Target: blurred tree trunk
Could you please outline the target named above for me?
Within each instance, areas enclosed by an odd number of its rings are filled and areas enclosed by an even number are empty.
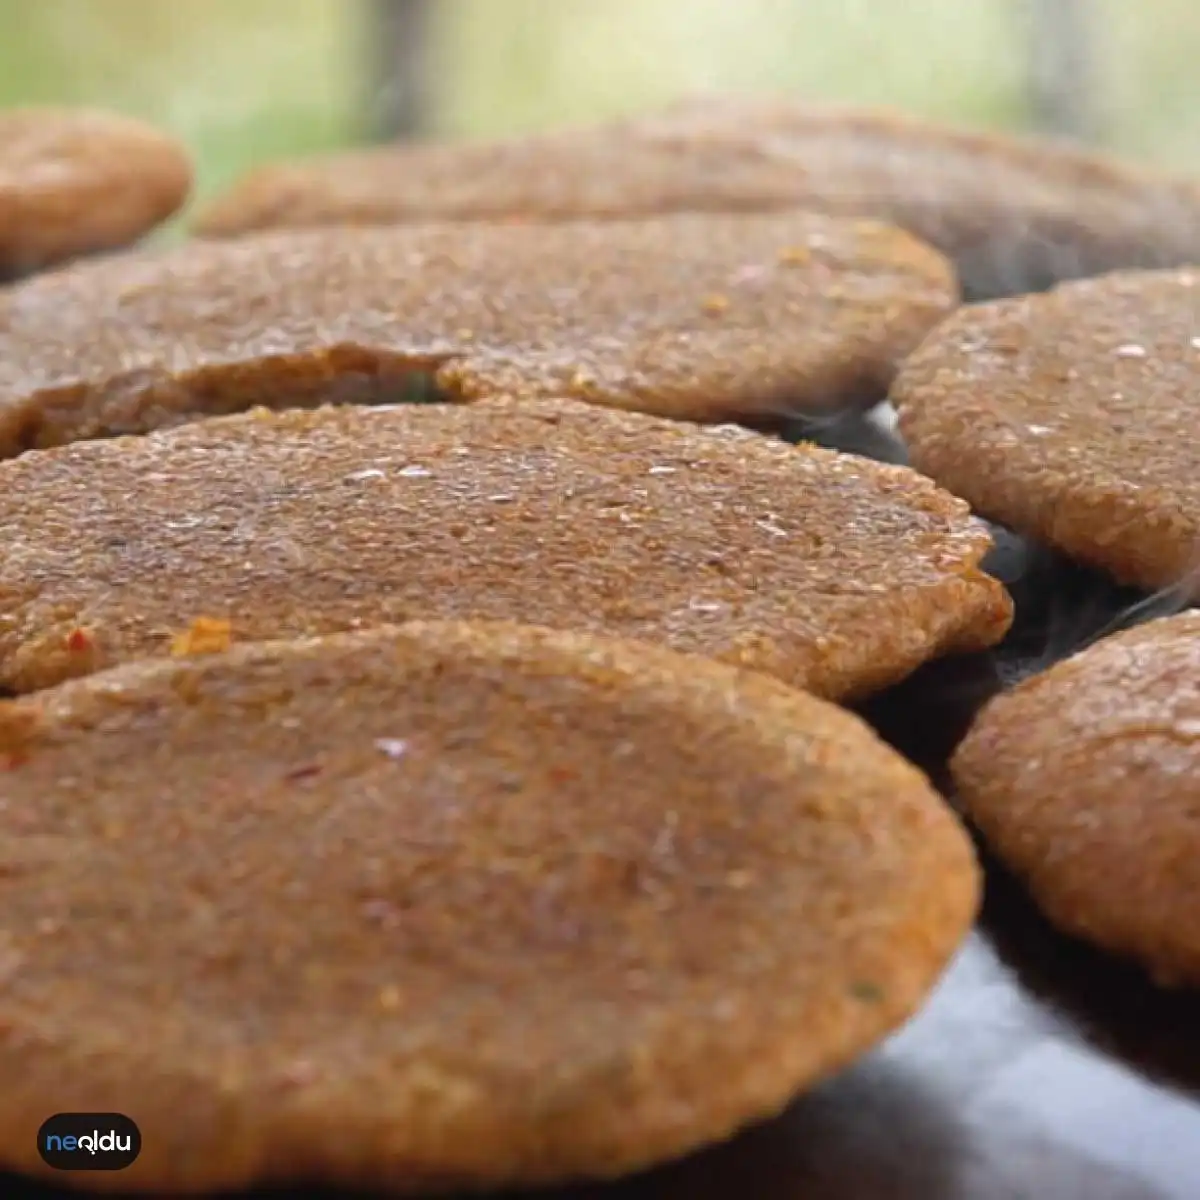
[[[1030,75],[1029,79],[1030,99],[1033,120],[1040,130],[1053,135],[1084,141],[1095,140],[1102,132],[1101,88],[1097,73],[1097,41],[1100,16],[1095,0],[1026,0],[1028,26]]]
[[[420,136],[429,127],[431,91],[429,46],[434,6],[432,0],[366,0],[365,22],[367,68],[365,72],[367,132],[372,141],[386,141]]]

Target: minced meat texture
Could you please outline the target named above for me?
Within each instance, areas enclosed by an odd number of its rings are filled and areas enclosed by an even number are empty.
[[[1139,962],[1163,985],[1200,985],[1200,745],[1200,612],[1155,620],[1099,642],[990,703],[953,759],[953,773],[961,803],[1000,857],[1024,880],[1050,919],[1064,931]]]
[[[1002,638],[1012,615],[1007,592],[978,568],[992,541],[964,504],[908,469],[770,439],[733,427],[712,429],[566,402],[500,402],[463,406],[408,406],[242,414],[145,437],[81,443],[0,463],[0,523],[7,535],[0,567],[0,688],[28,691],[107,665],[169,650],[197,619],[229,622],[232,640],[317,634],[420,617],[512,619],[644,639],[753,666],[827,696],[857,695],[888,685],[938,653],[983,649]]]
[[[972,924],[980,876],[967,835],[924,778],[850,714],[762,677],[652,649],[524,628],[433,625],[238,648],[197,658],[135,663],[0,708],[0,731],[24,740],[21,761],[7,763],[0,817],[0,899],[7,917],[0,945],[0,1165],[46,1176],[35,1149],[37,1125],[54,1111],[135,1113],[144,1140],[140,1157],[122,1176],[137,1191],[197,1193],[295,1181],[406,1192],[506,1186],[622,1174],[728,1136],[869,1049],[919,1007]]]
[[[287,233],[233,242],[192,243],[167,251],[127,255],[33,279],[0,295],[0,456],[92,437],[140,432],[260,405],[283,408],[399,399],[417,375],[431,375],[443,399],[467,400],[486,395],[567,396],[602,405],[697,420],[770,419],[873,403],[884,396],[898,362],[956,303],[952,268],[935,252],[897,229],[806,214],[766,216],[683,216],[621,225],[453,226]]]
[[[1200,271],[1122,272],[1062,286],[1051,293],[965,308],[936,330],[907,362],[892,391],[901,430],[914,466],[972,504],[978,512],[1113,576],[1120,583],[1150,590],[1173,589],[1183,598],[1200,596],[1200,444],[1194,436],[1200,369]]]

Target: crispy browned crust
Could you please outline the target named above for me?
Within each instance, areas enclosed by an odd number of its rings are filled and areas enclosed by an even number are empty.
[[[77,444],[0,464],[0,526],[9,531],[0,569],[0,686],[27,692],[135,656],[164,653],[193,619],[230,620],[235,640],[322,633],[421,616],[512,619],[646,639],[756,667],[829,696],[860,694],[888,685],[937,653],[980,649],[1000,640],[1012,615],[1008,595],[977,566],[992,542],[962,503],[907,469],[775,441],[732,427],[714,430],[570,403],[489,401],[470,406],[347,408],[277,414],[264,411],[206,422],[148,437]]]
[[[1052,293],[963,309],[936,330],[906,363],[891,392],[913,463],[985,515],[1039,539],[1129,584],[1151,589],[1177,586],[1200,596],[1200,444],[1194,436],[1197,388],[1200,383],[1200,271],[1123,273],[1063,286]]]
[[[1050,919],[1066,932],[1141,962],[1161,984],[1200,986],[1200,716],[1200,611],[1154,621],[1107,639],[998,698],[982,714],[953,761],[953,772],[963,807],[1005,861],[1023,878]]]
[[[898,230],[807,213],[756,217],[686,216],[619,225],[405,227],[392,230],[287,233],[228,243],[194,243],[166,252],[127,255],[36,278],[0,296],[0,455],[108,434],[137,432],[254,406],[304,407],[330,401],[395,399],[413,372],[432,372],[450,400],[490,394],[565,395],[603,405],[702,420],[776,417],[875,402],[885,393],[898,362],[956,302],[952,269],[937,253]]]
[[[645,648],[516,627],[425,625],[303,642],[246,646],[203,658],[139,663],[46,693],[35,701],[41,729],[23,762],[5,776],[0,887],[6,918],[0,1010],[0,1162],[45,1176],[34,1149],[37,1124],[52,1111],[124,1111],[140,1123],[144,1150],[129,1171],[78,1176],[95,1189],[198,1191],[292,1180],[419,1190],[619,1175],[727,1136],[865,1051],[919,1006],[974,919],[980,878],[967,835],[924,778],[848,713],[752,674]],[[19,721],[35,702],[22,701],[0,717]]]
[[[955,128],[884,110],[810,104],[782,98],[753,99],[717,96],[607,125],[497,142],[394,147],[259,167],[201,212],[195,228],[205,236],[230,236],[254,229],[338,223],[390,223],[429,219],[616,217],[686,210],[767,210],[786,205],[885,220],[908,229],[953,257],[967,295],[977,298],[1041,289],[1057,281],[1122,268],[1180,265],[1200,260],[1200,190],[1193,182],[1142,169],[1058,143]]]
[[[180,143],[146,123],[113,113],[86,109],[29,107],[0,110],[0,277],[20,275],[82,255],[129,245],[175,213],[185,201],[193,184],[191,158]]]

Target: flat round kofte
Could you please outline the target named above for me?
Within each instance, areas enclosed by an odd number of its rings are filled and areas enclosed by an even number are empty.
[[[953,771],[962,805],[1003,860],[1027,883],[1042,909],[1064,931],[1141,962],[1161,984],[1200,986],[1200,711],[1200,611],[1153,621],[1103,640],[990,703],[955,756]]]
[[[666,652],[520,627],[435,624],[237,648],[207,657],[129,665],[0,709],[8,761],[1,814],[4,989],[0,993],[0,1163],[44,1176],[34,1137],[48,1112],[124,1112],[141,1126],[142,1154],[126,1172],[79,1174],[78,1185],[162,1193],[298,1181],[418,1191],[615,1176],[728,1136],[863,1053],[918,1008],[970,926],[978,904],[978,871],[966,832],[922,776],[851,715],[758,675]]]
[[[112,434],[144,432],[173,423],[253,407],[304,407],[331,401],[369,402],[401,398],[413,376],[431,376],[446,398],[468,400],[483,395],[567,396],[603,405],[696,420],[770,419],[872,403],[884,396],[898,362],[955,304],[952,270],[935,252],[895,229],[807,214],[758,217],[681,217],[616,225],[406,227],[392,230],[316,231],[207,243],[79,266],[27,282],[0,296],[0,455]]]
[[[1045,289],[1058,282],[1123,269],[1182,266],[1200,261],[1200,182],[1121,162],[1062,141],[1014,136],[933,122],[893,110],[816,104],[789,97],[717,96],[692,98],[655,114],[619,124],[625,136],[651,140],[682,157],[690,144],[709,159],[722,153],[792,165],[799,174],[798,202],[820,211],[873,217],[900,225],[941,250],[955,262],[966,298],[976,300]]]
[[[260,165],[200,209],[192,230],[202,237],[225,238],[258,231],[333,225],[371,226],[434,221],[536,221],[617,220],[682,213],[765,212],[798,207],[797,172],[767,156],[734,158],[722,147],[656,145],[647,139],[609,136],[608,129],[585,128],[539,135],[480,141],[396,144]]]
[[[23,692],[142,655],[165,653],[196,617],[229,622],[234,640],[321,634],[377,623],[440,617],[516,620],[650,640],[756,667],[824,695],[842,697],[888,685],[938,653],[981,649],[1000,639],[1012,615],[1007,593],[977,566],[992,541],[964,505],[912,471],[809,447],[795,447],[733,427],[712,429],[567,402],[496,402],[465,406],[342,407],[306,412],[240,414],[141,438],[78,443],[0,463],[0,525],[7,533],[0,565],[0,687]]]
[[[891,393],[913,465],[974,505],[980,513],[1112,575],[1121,583],[1146,589],[1181,588],[1184,594],[1200,595],[1200,445],[1194,435],[1200,380],[1200,270],[1123,273],[1063,286],[1051,293],[962,309],[933,333],[905,365]]]
[[[201,211],[194,229],[206,237],[228,237],[256,230],[336,224],[390,224],[428,220],[622,218],[683,211],[759,211],[795,207],[882,220],[906,228],[954,259],[966,295],[973,299],[1038,290],[1059,281],[1121,268],[1173,266],[1200,261],[1200,185],[1084,151],[1075,146],[939,124],[888,110],[812,104],[792,98],[711,96],[608,124],[488,142],[392,146],[258,167]]]
[[[0,110],[0,279],[20,276],[83,255],[119,248],[133,243],[176,212],[188,197],[192,182],[192,165],[187,151],[171,137],[142,122],[118,114],[87,109],[26,107]]]

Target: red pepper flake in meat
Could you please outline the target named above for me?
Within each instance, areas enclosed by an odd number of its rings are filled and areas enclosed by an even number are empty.
[[[579,777],[579,772],[573,769],[559,766],[560,767],[552,767],[549,772],[549,778],[552,783],[559,784],[565,784],[576,781]]]
[[[75,628],[68,636],[66,640],[67,650],[73,654],[82,654],[91,651],[94,647],[94,640],[87,631],[81,628]]]

